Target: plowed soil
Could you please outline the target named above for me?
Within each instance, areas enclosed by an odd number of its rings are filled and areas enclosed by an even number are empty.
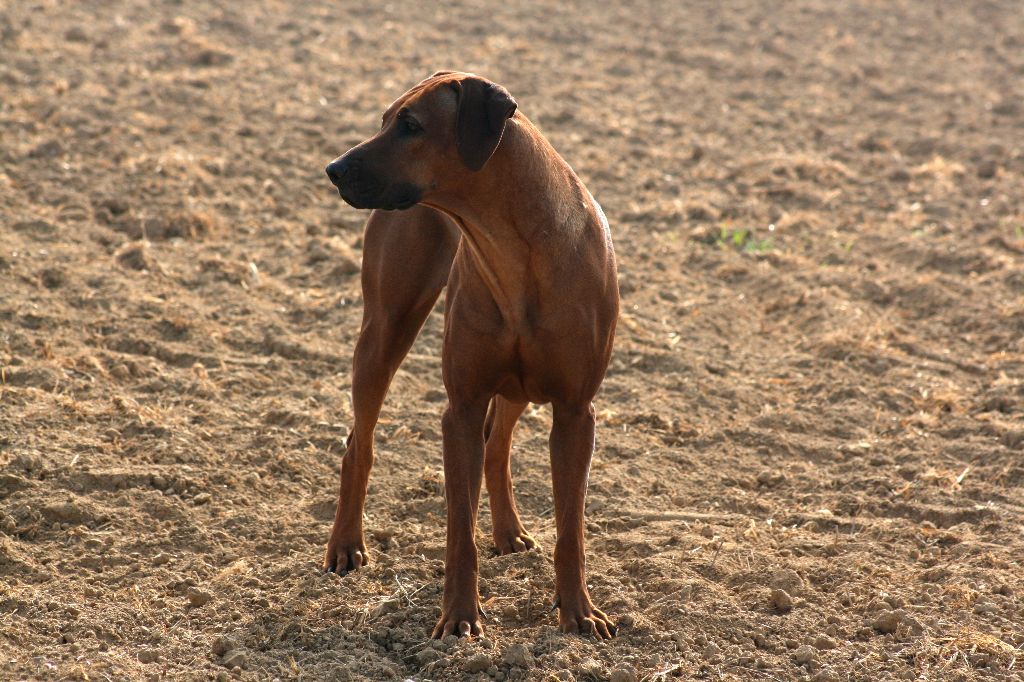
[[[456,1],[442,4],[14,0],[0,3],[0,673],[4,679],[541,679],[918,680],[1020,679],[1024,624],[1024,15],[1016,1],[832,0],[612,3]],[[553,524],[547,449],[548,407],[529,408],[518,429],[512,461],[520,510],[542,550],[493,557],[486,500],[481,514],[482,598],[490,614],[484,640],[430,642],[441,595],[444,509],[440,446],[442,308],[436,309],[396,379],[383,412],[366,516],[372,565],[345,577],[320,573],[350,411],[350,359],[361,311],[358,271],[364,214],[343,204],[323,174],[325,163],[374,132],[386,104],[436,69],[477,71],[506,86],[601,201],[610,219],[621,264],[622,315],[612,365],[596,405],[601,421],[588,501],[588,570],[595,601],[622,625],[610,644],[558,633],[551,607]]]

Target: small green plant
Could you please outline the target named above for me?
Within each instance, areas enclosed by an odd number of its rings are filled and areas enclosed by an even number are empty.
[[[753,231],[744,228],[736,229],[721,227],[715,243],[720,247],[730,247],[748,253],[763,253],[775,248],[771,236],[763,239],[758,238]]]

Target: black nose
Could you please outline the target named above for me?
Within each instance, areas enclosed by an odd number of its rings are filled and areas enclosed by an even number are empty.
[[[349,170],[350,164],[348,160],[343,157],[331,162],[326,168],[326,172],[331,182],[337,186],[343,179]]]

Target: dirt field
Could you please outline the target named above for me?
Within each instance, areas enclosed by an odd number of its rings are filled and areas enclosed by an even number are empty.
[[[0,4],[0,671],[2,679],[549,679],[912,680],[1024,679],[1024,15],[1014,0],[937,3],[928,0],[640,3],[484,2],[308,5],[296,2],[6,0]],[[494,558],[485,500],[479,533],[488,633],[483,641],[429,642],[441,592],[444,512],[440,448],[440,305],[397,377],[383,415],[366,516],[373,565],[343,578],[319,572],[333,511],[341,446],[350,420],[349,363],[361,309],[358,274],[363,213],[344,206],[322,172],[325,163],[376,130],[382,109],[409,86],[442,67],[476,71],[505,85],[605,205],[620,256],[623,309],[612,366],[596,405],[601,418],[588,502],[589,573],[595,601],[622,624],[611,644],[559,634],[551,611],[553,524],[547,454],[548,408],[530,408],[519,426],[513,458],[520,510],[543,550]]]

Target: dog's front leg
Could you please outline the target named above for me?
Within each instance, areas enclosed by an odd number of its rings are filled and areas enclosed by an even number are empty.
[[[553,426],[550,437],[550,450],[557,535],[555,551],[556,591],[555,603],[559,610],[560,627],[563,632],[584,634],[590,633],[599,638],[609,638],[615,635],[615,626],[608,616],[593,605],[586,585],[584,545],[584,503],[595,438],[595,415],[592,405],[557,405],[553,406]]]
[[[447,541],[444,590],[441,616],[433,632],[433,638],[441,638],[451,634],[459,636],[480,635],[483,631],[478,590],[478,552],[475,540],[476,519],[482,481],[484,454],[483,428],[488,402],[484,400],[465,403],[451,403],[445,413],[442,421],[445,486],[447,505]]]

